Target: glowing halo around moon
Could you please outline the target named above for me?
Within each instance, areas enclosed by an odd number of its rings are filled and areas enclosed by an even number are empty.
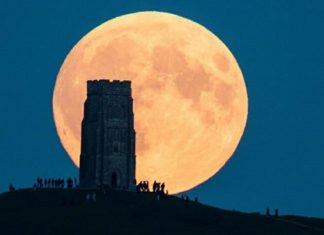
[[[169,193],[176,193],[190,189],[205,181],[219,171],[234,152],[244,131],[248,110],[248,98],[243,76],[236,60],[227,47],[214,35],[204,27],[192,21],[173,14],[157,12],[139,12],[118,17],[101,24],[86,35],[76,44],[67,56],[58,74],[54,90],[53,103],[54,118],[59,138],[75,165],[79,166],[81,122],[83,115],[83,104],[86,98],[86,81],[98,79],[131,80],[133,92],[136,136],[136,179],[165,182]]]

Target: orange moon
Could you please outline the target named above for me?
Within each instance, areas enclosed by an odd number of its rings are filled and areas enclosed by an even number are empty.
[[[205,181],[219,171],[233,154],[243,134],[247,119],[248,107],[248,98],[243,76],[236,59],[220,39],[204,27],[190,20],[173,14],[158,12],[139,12],[118,17],[101,24],[83,37],[68,54],[58,74],[53,94],[53,110],[56,127],[61,142],[75,165],[79,167],[81,123],[83,115],[83,104],[86,98],[86,81],[99,79],[122,80],[131,80],[133,93],[136,137],[136,179],[165,182],[167,190],[173,194],[188,190]]]

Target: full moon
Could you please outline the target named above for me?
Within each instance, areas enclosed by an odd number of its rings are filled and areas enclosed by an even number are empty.
[[[138,182],[142,180],[165,182],[167,191],[172,194],[188,190],[207,180],[219,171],[233,154],[242,136],[246,124],[248,109],[247,91],[242,73],[236,60],[230,51],[221,40],[204,27],[190,20],[173,14],[158,12],[139,12],[118,17],[101,24],[83,37],[68,54],[58,74],[53,94],[53,111],[56,128],[62,144],[75,165],[79,166],[81,132],[81,123],[83,116],[83,105],[86,98],[86,81],[99,79],[122,80],[130,80],[132,84],[136,137],[136,178]]]

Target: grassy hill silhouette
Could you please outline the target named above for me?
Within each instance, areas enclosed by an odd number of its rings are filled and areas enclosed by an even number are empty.
[[[73,189],[26,189],[0,194],[0,234],[87,234],[193,234],[224,234],[229,235],[256,234],[260,235],[275,234],[296,235],[303,234],[324,234],[324,220],[320,219],[294,216],[281,216],[277,217],[267,216],[256,213],[244,213],[219,209],[191,201],[186,201],[173,196],[167,196],[162,199],[158,200],[156,194],[150,193],[137,193],[117,191],[108,191],[104,194],[100,191]],[[96,191],[96,202],[87,202],[86,195]]]

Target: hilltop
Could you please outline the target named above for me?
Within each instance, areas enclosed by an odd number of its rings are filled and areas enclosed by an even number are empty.
[[[253,234],[263,235],[272,234],[289,234],[293,235],[324,234],[324,220],[320,219],[292,216],[271,217],[255,213],[246,213],[224,210],[204,205],[196,202],[183,200],[173,196],[167,196],[162,199],[158,200],[156,195],[152,193],[137,193],[117,191],[108,191],[104,193],[96,190],[96,202],[87,202],[86,195],[95,192],[91,190],[69,189],[39,189],[35,191],[31,189],[25,189],[11,192],[0,194],[0,234],[119,234],[228,234],[232,235]]]

